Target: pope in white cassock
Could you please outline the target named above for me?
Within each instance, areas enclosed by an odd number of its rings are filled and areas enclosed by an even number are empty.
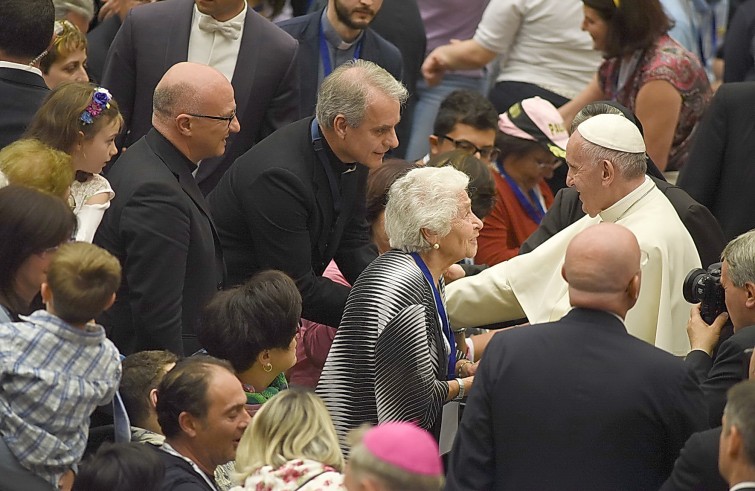
[[[604,221],[622,224],[634,233],[643,252],[642,283],[638,302],[628,313],[625,322],[628,332],[675,355],[686,355],[690,348],[686,328],[690,306],[683,298],[682,285],[687,273],[701,264],[694,242],[669,201],[646,175],[645,144],[637,127],[622,115],[602,114],[593,117],[579,125],[568,141],[566,156],[568,166],[567,185],[578,190],[586,216],[564,229],[528,254],[518,256],[490,268],[477,275],[455,281],[446,287],[447,307],[452,326],[456,328],[486,325],[525,317],[533,324],[558,320],[570,310],[568,286],[561,273],[565,251],[572,238],[587,227]]]

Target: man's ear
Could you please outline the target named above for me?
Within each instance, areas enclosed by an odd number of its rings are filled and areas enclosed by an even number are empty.
[[[565,268],[565,264],[563,264],[561,270],[561,275],[565,282],[566,281],[568,284],[568,280],[566,274]]]
[[[338,138],[343,139],[346,137],[347,128],[349,126],[346,119],[342,114],[338,114],[334,119],[333,128]]]
[[[636,273],[631,279],[628,286],[627,291],[631,298],[636,301],[639,297],[641,282],[641,278],[640,273]]]
[[[151,407],[154,411],[156,409],[157,399],[157,389],[153,389],[149,392],[148,396]]]
[[[192,119],[189,115],[183,114],[179,114],[175,119],[175,123],[179,133],[185,136],[191,136],[193,128],[192,127]]]
[[[744,288],[746,293],[746,297],[745,306],[749,309],[755,309],[755,283],[751,282],[745,282]]]
[[[440,148],[441,142],[438,136],[432,134],[428,136],[429,146],[429,152],[430,156],[434,156],[440,153]]]
[[[199,425],[199,421],[194,416],[187,412],[184,411],[179,414],[178,421],[179,426],[184,433],[190,437],[194,437],[198,434],[197,429]]]
[[[602,160],[600,164],[601,166],[601,181],[606,185],[610,185],[615,178],[616,172],[616,168],[612,161],[606,160]]]

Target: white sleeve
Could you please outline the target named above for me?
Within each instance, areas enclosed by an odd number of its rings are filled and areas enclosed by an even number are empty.
[[[484,12],[473,39],[486,49],[502,55],[507,55],[518,33],[526,12],[526,0],[492,0]]]
[[[84,204],[79,210],[77,214],[78,227],[75,238],[76,241],[86,242],[91,243],[98,227],[106,210],[110,207],[110,202],[102,204]]]

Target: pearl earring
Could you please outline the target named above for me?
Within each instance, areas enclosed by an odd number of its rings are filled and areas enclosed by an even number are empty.
[[[438,250],[440,247],[439,243],[435,243],[433,246],[433,249]]]

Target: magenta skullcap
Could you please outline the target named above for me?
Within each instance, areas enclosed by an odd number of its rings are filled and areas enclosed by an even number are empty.
[[[372,428],[365,433],[362,443],[371,454],[382,461],[410,473],[427,476],[443,476],[443,468],[439,453],[439,448],[434,438],[426,431],[409,422],[388,422]]]
[[[565,158],[565,150],[569,135],[562,118],[557,109],[548,101],[539,97],[533,97],[513,104],[507,111],[499,116],[499,130],[507,135],[526,140],[535,141],[546,146],[553,155],[558,158]]]
[[[610,114],[599,114],[588,119],[578,126],[577,130],[585,140],[601,147],[627,153],[645,153],[646,147],[642,135],[637,126],[622,115]]]

